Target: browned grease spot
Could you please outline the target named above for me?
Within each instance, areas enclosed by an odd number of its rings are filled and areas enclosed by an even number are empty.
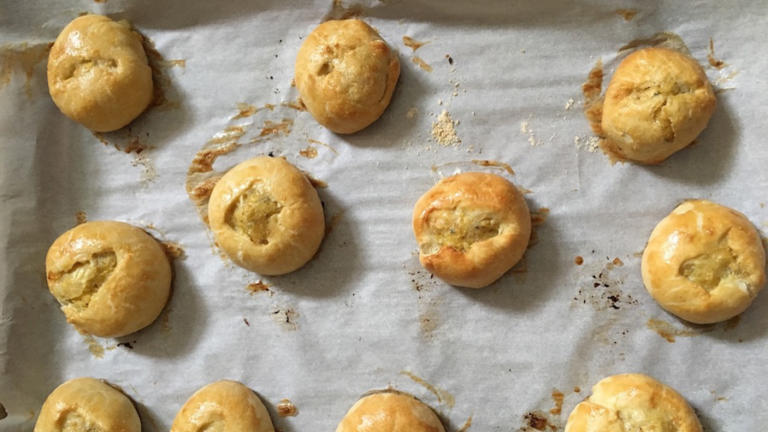
[[[574,259],[574,263],[579,266],[583,264],[584,260],[583,257],[580,256],[576,256]]]
[[[301,99],[296,100],[298,101],[292,102],[287,102],[281,103],[281,107],[282,106],[293,109],[299,111],[306,111],[306,107]],[[294,86],[296,85],[291,85]]]
[[[417,65],[423,70],[427,72],[432,72],[433,68],[427,63],[424,60],[417,56],[412,57],[412,62]]]
[[[424,45],[429,43],[429,41],[421,42],[414,39],[408,36],[403,36],[402,40],[403,40],[404,45],[412,49],[413,53],[414,52]]]
[[[96,340],[94,336],[86,334],[83,334],[83,338],[88,347],[88,349],[93,356],[97,358],[103,358],[105,350],[103,346]]]
[[[611,263],[616,267],[620,267],[624,265],[623,261],[618,257],[615,257]]]
[[[271,294],[271,290],[269,289],[270,285],[266,284],[260,280],[258,281],[253,283],[247,284],[246,288],[250,293],[252,295],[261,292],[270,292]]]
[[[587,79],[582,85],[582,89],[584,113],[594,133],[601,136],[603,133],[601,125],[602,117],[602,113],[603,97],[601,97],[603,77],[603,64],[601,59],[599,59],[589,73]]]
[[[709,51],[707,57],[710,65],[717,69],[721,69],[728,65],[724,61],[720,60],[715,57],[714,47],[714,43],[712,38],[710,38],[709,45]]]
[[[333,0],[332,6],[332,10],[326,16],[325,20],[336,19],[347,19],[361,16],[364,11],[363,7],[359,4],[353,4],[349,6],[344,7],[342,0]]]
[[[338,151],[333,147],[328,144],[322,142],[314,139],[309,138],[308,137],[307,142],[311,144],[315,144],[323,146],[327,148],[333,152],[334,154],[338,154]]]
[[[308,159],[313,159],[317,157],[318,153],[316,148],[310,145],[303,149],[299,151],[299,155],[300,155]]]
[[[96,3],[107,3],[107,0],[92,0]]]
[[[544,413],[538,412],[528,412],[523,416],[524,421],[524,425],[528,427],[536,430],[541,431],[545,430],[550,425]]]
[[[261,107],[257,107],[251,104],[243,103],[237,103],[236,106],[239,111],[236,115],[231,118],[231,120],[246,118],[254,115],[260,111],[266,109],[271,111],[275,109],[275,105],[271,104],[266,104]]]
[[[739,324],[741,319],[741,315],[738,315],[724,322],[723,326],[723,330],[725,331],[729,331],[735,329]]]
[[[659,46],[678,51],[690,56],[690,51],[680,36],[672,32],[659,32],[648,38],[641,38],[633,40],[624,45],[619,48],[618,53],[620,54],[628,50],[632,50],[639,47],[646,46]]]
[[[171,80],[167,72],[168,68],[178,65],[178,62],[186,62],[182,60],[166,60],[156,48],[153,41],[139,31],[134,29],[141,37],[143,47],[147,56],[148,62],[152,72],[153,86],[153,98],[149,107],[166,108],[164,109],[176,108],[180,105],[178,101],[168,101],[166,92],[172,87]]]
[[[630,21],[637,15],[638,11],[639,10],[633,9],[618,9],[614,12],[620,16],[626,21]]]
[[[581,391],[580,387],[579,386],[575,386],[573,390],[573,392],[578,393],[582,392]]]
[[[163,66],[167,68],[178,67],[185,68],[186,66],[186,59],[170,59],[172,60],[167,60],[163,62]]]
[[[546,222],[548,216],[551,210],[545,207],[542,207],[535,211],[531,212],[531,224],[534,226],[539,226]]]
[[[186,258],[186,254],[184,250],[179,243],[165,240],[167,241],[161,241],[160,244],[164,250],[167,257],[171,260],[182,259]]]
[[[36,66],[44,59],[46,59],[53,43],[43,43],[32,45],[26,43],[22,43],[17,45],[11,44],[0,46],[0,90],[10,83],[13,74],[15,70],[21,70],[25,75],[24,89],[27,96],[32,98],[32,92],[31,81],[34,75]]]
[[[551,414],[558,415],[562,413],[562,407],[564,399],[564,394],[557,389],[554,389],[551,394],[552,399],[554,403],[554,407],[550,411]]]
[[[654,319],[649,319],[647,323],[647,327],[655,332],[670,343],[674,343],[676,341],[676,337],[692,337],[712,330],[713,326],[700,326],[700,328],[690,328],[680,329],[665,321]]]
[[[466,432],[470,428],[472,424],[472,420],[473,416],[471,415],[470,415],[463,425],[456,431],[459,432]]]
[[[430,392],[435,395],[439,403],[444,404],[451,408],[455,406],[455,401],[454,396],[446,391],[439,388],[429,383],[423,379],[408,371],[403,370],[399,373],[408,377],[416,383],[421,385]]]
[[[419,316],[419,322],[420,328],[422,332],[425,337],[430,337],[435,330],[437,329],[439,321],[439,316],[434,304],[428,304],[426,308]]]
[[[326,235],[328,235],[335,227],[342,218],[343,217],[345,212],[344,210],[341,210],[335,214],[331,217],[329,221],[326,225]]]
[[[79,225],[87,222],[87,215],[85,211],[79,211],[75,213],[76,225]]]
[[[296,406],[288,399],[283,399],[277,404],[276,408],[277,412],[280,417],[292,417],[298,415],[298,410]]]
[[[285,118],[280,122],[273,122],[269,120],[266,120],[258,137],[262,137],[270,135],[288,135],[291,131],[294,121],[291,119]]]
[[[304,173],[306,177],[312,186],[316,188],[326,188],[329,186],[328,185],[325,181],[315,178],[307,173]]]
[[[503,162],[492,160],[472,160],[471,162],[476,165],[480,166],[489,167],[496,167],[502,169],[511,175],[515,175],[515,173],[509,164]]]

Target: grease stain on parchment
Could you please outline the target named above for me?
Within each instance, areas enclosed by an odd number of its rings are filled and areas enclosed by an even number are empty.
[[[416,383],[422,386],[437,398],[438,403],[443,404],[451,408],[453,408],[455,404],[455,399],[452,394],[442,389],[431,384],[422,378],[407,370],[403,370],[399,373],[406,376]]]
[[[6,44],[0,45],[0,91],[10,83],[14,74],[18,72],[23,73],[25,77],[24,86],[24,91],[28,98],[32,98],[32,81],[35,76],[35,70],[40,63],[47,58],[53,42],[47,42],[31,44],[25,42],[18,44]]]

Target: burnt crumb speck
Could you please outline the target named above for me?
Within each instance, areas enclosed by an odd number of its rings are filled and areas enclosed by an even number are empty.
[[[284,41],[281,39],[279,39],[278,43],[282,43]]]
[[[269,78],[271,80],[275,79],[274,78],[274,77],[270,75]]]
[[[268,154],[269,157],[275,157],[274,154],[274,152],[270,151]]]
[[[278,58],[278,54],[275,54],[274,57],[277,58]]]
[[[454,64],[454,61],[452,57],[448,54],[446,54],[445,57],[448,61],[449,64],[452,65]]]
[[[131,350],[134,349],[133,343],[134,345],[136,342],[135,340],[131,342],[121,342],[117,344],[117,347],[124,347]]]
[[[250,324],[248,320],[246,319],[248,318],[243,317],[243,321],[246,326],[250,326]]]

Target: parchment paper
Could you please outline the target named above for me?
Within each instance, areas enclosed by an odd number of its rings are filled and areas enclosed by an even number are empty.
[[[333,430],[348,408],[366,391],[391,386],[414,394],[439,411],[449,430],[459,430],[471,416],[471,431],[535,430],[544,421],[559,431],[573,406],[604,376],[624,372],[645,372],[674,387],[692,403],[708,431],[757,431],[768,422],[766,363],[768,294],[762,293],[737,322],[693,329],[662,311],[646,293],[640,279],[639,255],[653,226],[683,198],[707,198],[743,211],[759,229],[768,221],[764,97],[768,92],[764,2],[456,1],[429,0],[365,2],[358,7],[329,1],[78,1],[2,0],[0,8],[0,248],[0,400],[10,415],[0,422],[2,431],[31,430],[45,396],[64,380],[80,376],[99,376],[119,386],[136,402],[145,431],[167,430],[180,406],[198,387],[222,378],[241,380],[260,394],[282,432]],[[328,185],[319,190],[331,229],[317,255],[303,270],[271,279],[241,270],[222,258],[184,187],[190,162],[209,140],[242,127],[241,146],[215,163],[218,172],[256,154],[279,154]],[[599,58],[609,79],[620,46],[664,31],[679,35],[719,89],[717,112],[695,145],[656,167],[611,164],[603,154],[589,150],[592,134],[582,112],[581,85]],[[88,220],[115,219],[140,225],[161,240],[179,244],[186,256],[176,261],[173,297],[157,323],[121,339],[86,339],[67,324],[45,284],[44,255],[54,238],[76,224],[76,213],[85,212]],[[490,287],[478,291],[447,286],[420,268],[410,224],[413,203],[443,173],[478,168],[507,175],[523,189],[537,220],[536,240],[520,266]],[[45,80],[46,48],[62,27],[83,11],[130,20],[159,51],[164,99],[125,130],[98,137],[64,117],[50,101]],[[298,93],[291,85],[295,55],[303,38],[326,17],[361,14],[399,53],[403,71],[391,105],[379,121],[359,134],[338,137],[316,124],[309,114],[290,107]],[[446,147],[432,140],[432,124],[444,110],[452,118],[460,144]],[[274,406],[285,397],[299,408],[296,417],[279,418]],[[472,159],[507,162],[517,174],[470,164]],[[403,44],[403,35],[428,44],[415,51]],[[714,58],[727,63],[719,69],[709,65],[710,39]],[[627,21],[616,9],[636,9],[636,15]],[[429,73],[411,60],[416,55],[433,69]],[[250,106],[275,105],[249,115]]]

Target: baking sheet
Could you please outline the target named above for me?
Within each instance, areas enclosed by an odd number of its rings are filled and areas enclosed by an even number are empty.
[[[145,431],[167,430],[179,407],[197,388],[223,377],[242,381],[260,393],[280,431],[332,430],[353,402],[366,391],[390,386],[413,393],[439,411],[449,430],[534,430],[545,422],[559,431],[573,406],[589,393],[590,386],[606,375],[630,371],[648,373],[678,389],[696,409],[707,431],[754,431],[767,423],[765,344],[768,340],[768,300],[763,293],[738,321],[707,327],[688,327],[661,310],[645,292],[639,274],[639,255],[653,226],[682,199],[698,196],[738,208],[761,230],[766,222],[765,123],[761,96],[767,93],[764,27],[768,13],[765,2],[663,2],[551,1],[521,2],[367,1],[355,7],[346,2],[234,1],[3,1],[0,5],[0,200],[0,400],[9,413],[0,430],[31,430],[45,396],[64,380],[83,375],[102,377],[121,387],[136,402]],[[315,259],[297,273],[266,279],[223,261],[186,191],[187,172],[198,150],[242,127],[237,150],[218,159],[213,169],[222,170],[255,154],[280,154],[328,186],[319,190],[331,229]],[[608,77],[622,45],[664,31],[679,35],[719,89],[717,111],[696,145],[657,167],[613,164],[593,149],[594,139],[582,112],[581,85],[599,58]],[[86,339],[67,325],[44,281],[44,254],[57,235],[75,225],[78,212],[89,220],[116,219],[142,226],[159,239],[179,245],[185,255],[175,260],[174,296],[157,322],[136,334],[117,339]],[[537,218],[537,241],[518,268],[487,289],[476,291],[446,286],[420,268],[410,226],[411,206],[441,173],[472,169],[471,159],[509,163]],[[62,116],[49,99],[45,78],[45,50],[61,28],[83,11],[129,20],[156,45],[165,99],[123,131],[98,137]],[[403,71],[391,106],[378,122],[354,136],[336,136],[316,124],[308,113],[292,108],[298,94],[291,84],[294,58],[303,37],[323,19],[355,14],[375,26],[400,56]],[[445,110],[461,143],[443,145],[432,137],[433,124]],[[299,408],[296,417],[279,418],[274,406],[285,397]],[[427,43],[415,51],[403,43],[403,35]],[[719,69],[709,64],[707,54],[726,63]],[[474,167],[508,175],[495,167]]]

